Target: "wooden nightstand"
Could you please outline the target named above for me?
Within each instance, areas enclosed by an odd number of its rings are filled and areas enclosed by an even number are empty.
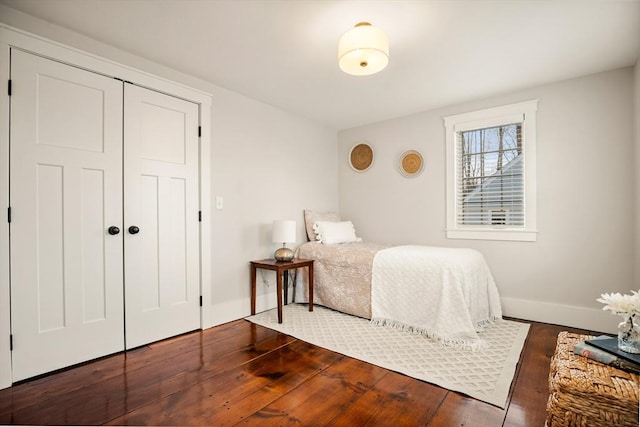
[[[313,266],[314,260],[300,259],[295,258],[291,261],[287,262],[279,262],[272,259],[266,259],[258,261],[251,261],[251,314],[254,315],[256,311],[256,270],[259,268],[275,271],[277,279],[278,323],[282,323],[283,291],[283,275],[284,277],[284,294],[285,304],[288,303],[288,271],[292,269],[307,267],[308,271],[309,295],[309,311],[313,311]]]

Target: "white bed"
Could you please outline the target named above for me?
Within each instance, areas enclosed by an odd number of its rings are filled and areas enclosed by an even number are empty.
[[[479,344],[477,332],[484,324],[502,318],[499,293],[483,255],[471,249],[430,247],[426,246],[392,246],[360,242],[355,235],[355,231],[344,233],[352,224],[340,221],[335,213],[321,214],[305,210],[307,232],[314,240],[303,244],[297,249],[297,257],[314,259],[314,303],[353,315],[371,319],[375,323],[414,331],[444,343],[472,347]],[[297,281],[302,284],[296,287],[295,302],[308,302],[306,275],[298,274]],[[328,222],[336,223],[324,228],[319,226]],[[323,241],[315,241],[318,234]],[[313,224],[319,233],[313,232]],[[331,235],[338,229],[338,235]]]

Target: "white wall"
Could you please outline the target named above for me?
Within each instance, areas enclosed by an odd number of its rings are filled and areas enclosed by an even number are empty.
[[[206,327],[247,316],[250,310],[249,260],[269,258],[278,245],[271,243],[270,228],[273,219],[294,219],[298,221],[298,241],[303,242],[306,238],[303,232],[303,209],[338,209],[337,135],[335,131],[315,124],[306,119],[262,103],[117,49],[0,5],[0,17],[4,23],[108,59],[212,94],[211,129],[204,129],[211,137],[211,185],[212,189],[211,212],[212,221],[211,244],[211,283],[206,283],[211,292],[211,317],[203,320]],[[258,310],[276,306],[274,275],[264,274],[271,286],[259,285]],[[9,385],[10,367],[4,357],[0,359],[0,388]],[[224,197],[224,210],[215,210],[215,195]],[[0,355],[8,354],[8,339],[2,338],[0,342]],[[8,331],[7,316],[0,316],[0,331]]]
[[[213,119],[214,135],[213,162],[213,180],[214,196],[223,196],[224,210],[213,210],[213,283],[214,307],[212,324],[217,324],[249,315],[249,261],[271,257],[279,245],[271,243],[271,224],[274,219],[293,219],[297,221],[297,242],[307,241],[303,223],[303,209],[324,210],[338,208],[337,136],[336,132],[321,128],[294,116],[251,100],[219,91],[214,98]],[[258,299],[258,311],[275,306],[276,297],[271,294]],[[265,276],[272,286],[268,289],[259,283],[258,294],[275,291],[275,276],[266,271]]]
[[[635,179],[633,97],[633,70],[628,68],[529,89],[484,100],[435,110],[339,132],[340,205],[342,217],[354,220],[358,232],[366,240],[399,244],[414,243],[438,246],[473,247],[484,254],[493,272],[503,299],[505,315],[603,331],[614,331],[619,319],[602,312],[602,306],[595,301],[602,292],[620,291],[628,293],[634,286]],[[445,139],[443,118],[449,115],[538,98],[537,136],[538,242],[506,242],[446,239],[445,232]],[[357,174],[348,166],[347,155],[353,144],[365,140],[375,149],[375,163],[369,171]],[[421,152],[426,162],[426,170],[418,178],[406,179],[398,173],[397,162],[401,153],[410,148]]]

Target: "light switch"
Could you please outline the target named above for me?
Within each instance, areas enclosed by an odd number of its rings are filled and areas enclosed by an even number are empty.
[[[223,209],[224,205],[223,197],[221,196],[216,196],[215,201],[216,209],[220,209],[219,210]]]

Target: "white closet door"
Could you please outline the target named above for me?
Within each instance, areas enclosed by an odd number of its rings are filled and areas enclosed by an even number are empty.
[[[184,100],[125,83],[124,167],[125,225],[125,251],[126,347],[130,348],[200,328],[199,289],[198,185],[198,105]],[[133,235],[131,227],[137,227],[139,231]]]
[[[11,238],[11,292],[13,348],[12,357],[13,377],[16,381],[111,353],[123,350],[123,297],[122,268],[123,234],[111,235],[107,231],[110,226],[122,227],[122,82],[13,49],[11,55],[11,75],[12,80],[10,146],[10,203],[12,207]]]

